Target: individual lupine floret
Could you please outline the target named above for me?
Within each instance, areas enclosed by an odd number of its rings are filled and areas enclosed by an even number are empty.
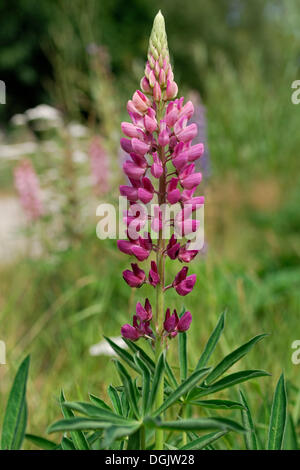
[[[191,313],[187,310],[179,319],[179,317],[175,308],[171,316],[169,307],[166,312],[164,324],[164,328],[165,334],[171,338],[176,337],[178,333],[184,332],[188,330],[190,326],[192,321],[192,317]]]

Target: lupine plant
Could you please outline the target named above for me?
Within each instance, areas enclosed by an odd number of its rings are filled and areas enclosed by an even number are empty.
[[[270,374],[262,370],[243,370],[223,375],[250,351],[253,346],[264,338],[265,334],[258,335],[239,347],[215,364],[213,354],[224,329],[225,313],[221,315],[217,325],[204,347],[196,365],[189,363],[187,344],[188,332],[192,322],[192,313],[183,309],[180,314],[165,304],[166,291],[173,288],[180,297],[191,293],[196,283],[196,274],[188,274],[188,265],[197,255],[199,250],[191,248],[186,236],[196,231],[200,222],[189,217],[204,201],[203,197],[194,195],[201,180],[201,174],[195,170],[195,161],[203,156],[204,148],[202,143],[191,145],[197,133],[196,123],[187,124],[194,111],[192,102],[184,103],[184,98],[176,98],[178,90],[171,67],[163,15],[159,12],[155,19],[151,35],[145,74],[141,81],[141,90],[136,91],[126,107],[132,123],[122,123],[122,129],[127,138],[121,138],[121,146],[129,156],[122,167],[130,183],[120,187],[121,195],[126,196],[131,205],[125,215],[127,239],[118,240],[119,250],[137,259],[123,274],[124,281],[132,288],[140,288],[147,283],[155,289],[155,307],[147,297],[143,303],[138,302],[131,322],[121,326],[121,334],[129,350],[124,349],[107,337],[108,342],[118,356],[114,361],[121,384],[108,387],[109,404],[95,395],[90,395],[90,402],[69,402],[61,392],[60,403],[64,418],[50,426],[48,433],[64,432],[60,445],[28,434],[27,438],[40,447],[58,449],[165,449],[174,450],[207,449],[233,447],[244,438],[246,449],[281,449],[283,445],[287,403],[284,377],[280,378],[274,397],[266,445],[257,439],[255,426],[245,392],[232,391],[230,397],[215,398],[214,393],[227,391],[238,384]],[[149,204],[155,197],[158,203],[150,220],[152,230],[157,234],[156,240],[143,230],[145,220],[131,213],[130,208],[137,203]],[[166,258],[177,260],[184,265],[169,284]],[[164,222],[162,206],[180,204],[180,212],[172,219]],[[179,371],[170,365],[169,351],[178,344]],[[165,241],[163,230],[167,222],[173,230],[169,240]],[[230,433],[238,433],[242,438],[233,442]],[[232,413],[239,413],[242,419],[232,419]],[[147,260],[149,271],[140,264]],[[132,236],[132,224],[139,237]],[[223,417],[227,411],[231,417]],[[4,448],[8,441],[4,439]]]

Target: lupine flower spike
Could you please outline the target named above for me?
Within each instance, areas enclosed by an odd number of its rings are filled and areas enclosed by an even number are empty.
[[[123,272],[124,281],[132,288],[139,288],[148,283],[156,289],[156,314],[152,317],[152,309],[148,298],[144,307],[138,302],[132,325],[127,324],[122,327],[121,332],[124,338],[135,341],[142,337],[149,338],[157,351],[165,347],[166,341],[189,329],[192,319],[191,312],[186,312],[179,318],[175,309],[171,316],[169,307],[164,315],[164,294],[167,289],[174,289],[181,296],[187,296],[193,289],[196,282],[196,274],[188,275],[188,269],[185,265],[170,284],[166,286],[165,257],[185,263],[192,262],[199,250],[189,250],[190,241],[181,242],[181,238],[198,230],[200,222],[190,218],[197,207],[204,204],[204,197],[195,196],[195,192],[202,179],[201,173],[195,170],[195,162],[204,154],[204,146],[200,141],[195,146],[191,144],[197,133],[197,125],[188,123],[194,112],[194,107],[191,101],[184,103],[184,97],[176,99],[178,91],[170,61],[164,18],[160,11],[155,18],[150,38],[145,74],[141,80],[141,90],[136,90],[131,100],[128,101],[127,108],[131,122],[122,122],[121,127],[124,136],[121,140],[121,149],[129,155],[123,165],[123,170],[128,179],[129,184],[119,186],[121,195],[126,196],[129,202],[129,209],[123,216],[128,229],[128,240],[120,240],[117,245],[121,251],[135,258],[137,262],[131,263],[131,268]],[[163,214],[161,208],[163,204],[180,205],[181,209],[170,223],[174,231],[169,241],[163,240]],[[158,234],[157,245],[152,241],[149,233],[143,233],[147,218],[141,215],[137,216],[133,209],[139,203],[156,205],[150,218],[151,229]],[[147,267],[142,268],[139,263],[151,258],[150,268],[147,276]],[[129,230],[133,228],[139,234],[134,238]],[[154,252],[155,260],[151,257]]]
[[[30,160],[27,159],[20,162],[14,171],[14,180],[15,186],[19,195],[21,204],[29,220],[36,220],[44,214],[44,209],[41,196],[41,192],[39,180],[37,175]]]

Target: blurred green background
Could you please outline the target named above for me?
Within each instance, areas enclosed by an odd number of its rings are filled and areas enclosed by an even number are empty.
[[[126,119],[126,102],[138,86],[144,67],[153,17],[160,7],[165,17],[170,51],[176,79],[181,95],[198,92],[206,108],[209,173],[201,189],[206,197],[205,214],[207,253],[190,268],[198,274],[197,289],[185,301],[194,318],[190,334],[190,353],[195,362],[220,313],[227,308],[227,326],[219,357],[256,334],[267,331],[270,335],[244,361],[246,367],[267,369],[273,376],[248,387],[251,404],[262,417],[282,369],[289,380],[290,410],[298,425],[300,416],[299,367],[291,362],[293,340],[300,339],[300,154],[300,107],[291,103],[292,83],[300,77],[300,6],[298,0],[168,0],[162,1],[122,0],[2,0],[0,7],[0,79],[6,83],[6,105],[0,105],[0,201],[2,233],[0,255],[0,338],[7,344],[7,365],[0,367],[1,396],[5,396],[20,359],[30,351],[32,359],[28,396],[30,432],[41,434],[59,413],[57,398],[60,387],[71,399],[85,398],[88,392],[103,393],[108,380],[117,380],[108,357],[90,355],[89,346],[100,341],[103,334],[116,336],[133,311],[135,302],[144,296],[141,291],[131,293],[120,274],[128,265],[128,259],[117,251],[114,240],[100,241],[95,235],[97,198],[82,183],[88,172],[88,164],[69,157],[79,151],[85,155],[92,135],[101,135],[110,160],[112,190],[102,198],[115,203],[118,193],[118,183],[122,180],[118,147],[121,120]],[[25,155],[32,160],[45,190],[64,195],[64,203],[42,222],[31,226],[15,223],[19,215],[12,170]],[[44,102],[56,108],[62,117],[61,129],[42,131],[31,121],[22,122],[25,111]],[[84,126],[83,136],[70,132],[70,122]],[[178,306],[181,300],[168,293],[167,301]],[[53,220],[60,220],[59,230],[52,232]],[[177,268],[170,264],[170,279]],[[17,242],[23,246],[19,252],[15,247]]]

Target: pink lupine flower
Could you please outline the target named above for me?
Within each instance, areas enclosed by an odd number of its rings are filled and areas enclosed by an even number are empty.
[[[131,264],[132,270],[133,271],[127,270],[126,269],[123,273],[123,277],[127,284],[131,287],[141,287],[145,281],[146,280],[146,276],[144,271],[138,267],[138,264],[133,263]]]
[[[164,329],[167,334],[170,338],[174,338],[178,333],[187,331],[188,330],[190,326],[192,321],[192,317],[191,312],[187,311],[179,318],[175,308],[171,316],[169,307],[166,312],[164,324]]]
[[[155,261],[151,261],[151,268],[149,272],[149,283],[154,287],[156,287],[160,282],[160,275],[159,277],[157,266]]]
[[[143,269],[133,262],[131,270],[125,270],[123,274],[125,280],[132,287],[139,287],[146,282],[157,290],[156,318],[152,318],[152,308],[147,298],[144,307],[138,302],[132,325],[127,324],[122,327],[122,336],[135,342],[140,336],[149,339],[157,344],[174,337],[181,332],[187,331],[193,318],[190,312],[186,312],[179,318],[175,309],[172,314],[168,307],[163,319],[163,292],[173,287],[179,295],[184,296],[191,292],[196,282],[196,274],[187,275],[188,269],[185,265],[177,274],[172,284],[167,284],[168,273],[164,270],[166,256],[173,260],[177,259],[182,263],[190,263],[198,254],[200,250],[190,250],[191,243],[185,239],[182,244],[177,238],[184,237],[198,230],[201,221],[193,219],[193,215],[199,207],[204,204],[204,198],[195,194],[202,178],[201,172],[195,171],[197,161],[201,158],[204,152],[204,145],[198,141],[193,146],[193,140],[197,135],[197,124],[190,121],[194,114],[194,105],[190,100],[185,103],[183,97],[176,99],[178,91],[170,61],[163,17],[160,12],[155,19],[149,43],[148,58],[145,68],[145,74],[140,83],[141,91],[137,89],[126,105],[130,121],[122,123],[121,127],[125,136],[121,140],[121,147],[129,155],[122,168],[129,179],[129,184],[120,186],[120,193],[129,199],[129,207],[124,216],[127,227],[128,240],[119,240],[118,247],[122,252],[135,257],[141,262],[150,258],[151,265],[147,279]],[[165,220],[164,204],[180,205],[180,211],[169,220]],[[133,209],[139,206],[139,202],[146,204],[155,203],[154,210],[146,217]],[[149,234],[143,236],[139,234],[147,221],[157,234],[157,239],[153,244]],[[163,240],[165,223],[174,231],[167,243]],[[150,257],[155,252],[156,262]]]
[[[15,186],[19,195],[21,204],[29,220],[36,220],[41,217],[44,213],[44,209],[41,197],[41,193],[40,184],[36,173],[30,160],[22,160],[14,170],[14,180]]]
[[[148,298],[146,298],[144,308],[140,302],[137,303],[136,308],[136,314],[139,319],[144,322],[148,322],[151,321],[152,317],[152,308]]]
[[[109,166],[107,153],[104,149],[100,138],[96,136],[92,139],[89,152],[93,184],[97,195],[107,193],[109,190]]]
[[[175,289],[178,294],[182,296],[186,296],[188,294],[193,290],[196,280],[196,275],[192,274],[194,275],[187,276],[188,269],[187,267],[183,267],[179,273],[176,276],[174,280],[172,285]]]

